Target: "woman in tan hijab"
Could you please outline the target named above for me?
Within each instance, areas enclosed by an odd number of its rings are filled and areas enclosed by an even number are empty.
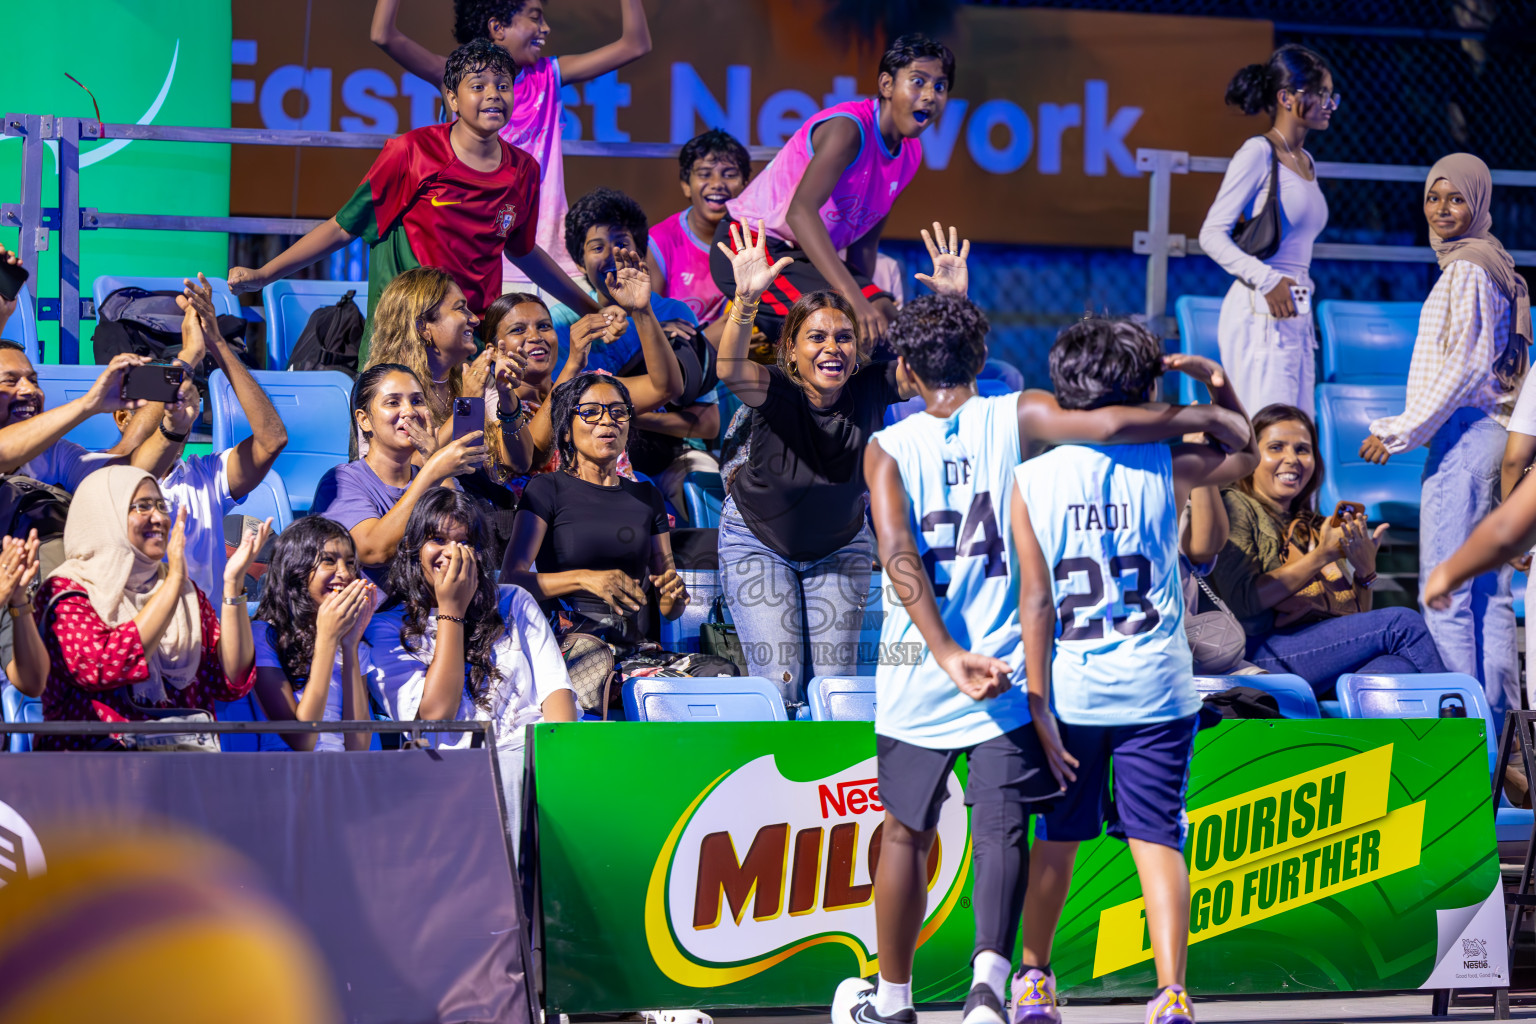
[[[112,466],[87,476],[74,495],[64,534],[65,561],[45,581],[36,599],[38,621],[50,659],[49,678],[42,702],[46,721],[146,720],[150,709],[197,709],[214,713],[215,700],[235,701],[250,691],[254,682],[253,646],[244,583],[246,570],[270,532],[270,522],[245,537],[226,565],[219,609],[188,579],[185,556],[185,508],[172,513],[151,473],[128,466]],[[98,748],[100,737],[40,736],[38,749]]]
[[[1484,161],[1462,152],[1440,159],[1425,180],[1424,211],[1442,274],[1423,305],[1409,372],[1405,412],[1373,421],[1359,455],[1380,465],[1396,454],[1427,444],[1420,513],[1420,578],[1422,582],[1465,541],[1496,504],[1511,415],[1527,367],[1531,328],[1528,288],[1507,251],[1491,232],[1491,175]],[[1520,708],[1510,565],[1465,582],[1423,615],[1448,670],[1474,676],[1481,681],[1496,721],[1502,721],[1503,711]]]

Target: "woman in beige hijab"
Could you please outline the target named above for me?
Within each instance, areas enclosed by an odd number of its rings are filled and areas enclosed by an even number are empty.
[[[1373,421],[1359,455],[1376,464],[1422,445],[1428,446],[1420,508],[1420,579],[1427,582],[1433,570],[1455,552],[1496,505],[1511,415],[1527,367],[1531,328],[1528,288],[1507,251],[1491,232],[1491,174],[1483,160],[1460,152],[1438,160],[1425,180],[1424,207],[1430,242],[1443,272],[1424,303],[1409,369],[1405,412]],[[1481,680],[1495,721],[1502,721],[1504,711],[1520,708],[1510,565],[1469,580],[1436,605],[1425,608],[1424,617],[1447,669]]]
[[[245,572],[270,531],[270,520],[256,533],[248,534],[227,562],[219,608],[188,579],[185,556],[185,508],[173,515],[151,473],[128,466],[112,466],[88,475],[75,493],[64,531],[65,561],[46,579],[36,600],[40,628],[50,656],[49,678],[42,702],[46,721],[145,720],[149,709],[198,709],[214,713],[216,700],[231,701],[246,696],[254,683],[252,634],[246,606]],[[100,747],[99,737],[40,736],[38,749],[74,749]]]

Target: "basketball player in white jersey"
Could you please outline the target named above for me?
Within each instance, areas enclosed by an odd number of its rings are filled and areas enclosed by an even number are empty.
[[[1130,845],[1142,890],[1160,992],[1147,1006],[1147,1024],[1193,1024],[1184,981],[1190,898],[1187,866],[1182,852],[1186,825],[1184,797],[1200,699],[1195,690],[1178,567],[1178,516],[1194,487],[1235,482],[1257,466],[1257,453],[1251,439],[1230,453],[1206,444],[1092,446],[1064,445],[1015,469],[1011,519],[1020,575],[1020,615],[1032,720],[1064,795],[1038,821],[1024,919],[1024,985],[1016,987],[1015,1022],[1060,1022],[1049,963],[1052,939],[1065,901],[1078,842],[1098,837],[1105,823]],[[1149,399],[1165,362],[1160,341],[1133,322],[1089,319],[1065,330],[1052,348],[1049,365],[1057,399],[1064,408],[1082,410]],[[1217,366],[1204,376],[1215,403],[1241,416],[1242,407]],[[1113,804],[1108,805],[1113,764]]]
[[[952,768],[959,753],[968,753],[967,803],[972,807],[976,948],[965,1022],[999,1024],[1027,875],[1027,804],[1058,792],[1033,730],[1024,693],[1011,685],[1022,665],[1007,497],[1021,453],[1038,441],[1150,442],[1210,430],[1241,445],[1249,428],[1240,416],[1211,406],[1102,408],[1084,412],[1062,410],[1048,392],[1033,391],[980,398],[974,379],[986,360],[987,319],[964,295],[964,263],[952,232],[944,263],[926,232],[938,273],[960,275],[955,293],[923,296],[906,306],[889,336],[900,359],[898,372],[922,394],[927,409],[873,435],[866,450],[865,469],[882,562],[892,584],[886,588],[876,706],[879,791],[886,809],[875,889],[880,976],[878,989],[859,978],[841,983],[833,1001],[834,1024],[916,1021],[911,992],[913,956],[929,898],[924,869]]]

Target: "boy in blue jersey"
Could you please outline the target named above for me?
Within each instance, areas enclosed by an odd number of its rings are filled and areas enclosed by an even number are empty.
[[[913,959],[928,900],[925,867],[955,760],[967,753],[975,878],[972,903],[977,924],[973,985],[963,1014],[966,1024],[999,1024],[1023,900],[1028,861],[1027,820],[1031,802],[1057,794],[1020,689],[1011,685],[1023,662],[1013,585],[1017,574],[1008,517],[1013,468],[1034,442],[1092,439],[1096,443],[1155,441],[1210,430],[1240,445],[1249,431],[1242,417],[1218,408],[1153,406],[1063,410],[1047,392],[1032,391],[982,398],[974,380],[986,359],[987,318],[965,298],[965,261],[952,233],[943,253],[924,232],[936,270],[922,279],[939,293],[910,302],[894,323],[890,339],[899,356],[898,371],[925,399],[927,409],[873,435],[865,453],[865,472],[882,559],[888,578],[876,700],[879,791],[886,810],[875,886],[880,985],[850,978],[839,986],[832,1005],[834,1024],[916,1021],[910,987]],[[916,660],[889,656],[914,649],[923,651]]]
[[[1038,823],[1024,919],[1024,978],[1015,991],[1014,1022],[1060,1022],[1049,961],[1052,939],[1067,895],[1077,843],[1097,837],[1106,823],[1129,843],[1142,889],[1159,990],[1146,1011],[1147,1024],[1193,1024],[1193,1015],[1183,986],[1189,922],[1189,873],[1182,853],[1186,826],[1184,796],[1200,700],[1195,690],[1178,569],[1178,515],[1194,487],[1234,482],[1252,472],[1258,460],[1251,436],[1232,452],[1208,444],[1063,446],[1016,469],[1011,518],[1020,576],[1020,614],[1032,721],[1063,794]],[[1150,398],[1165,362],[1159,340],[1132,322],[1088,319],[1062,332],[1050,354],[1050,369],[1057,399],[1065,409],[1086,410]],[[1218,367],[1205,361],[1180,367],[1204,380],[1216,404],[1242,416],[1242,407]]]

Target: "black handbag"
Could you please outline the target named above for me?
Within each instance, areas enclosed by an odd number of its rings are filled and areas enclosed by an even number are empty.
[[[1232,230],[1232,240],[1243,252],[1265,261],[1278,251],[1281,239],[1280,199],[1278,150],[1268,136],[1262,136],[1270,146],[1272,158],[1268,190],[1264,206],[1251,218],[1240,218]]]
[[[744,654],[735,626],[724,621],[724,597],[717,596],[712,603],[709,619],[700,626],[699,640],[701,653],[724,659],[736,665],[744,676],[748,671]]]

